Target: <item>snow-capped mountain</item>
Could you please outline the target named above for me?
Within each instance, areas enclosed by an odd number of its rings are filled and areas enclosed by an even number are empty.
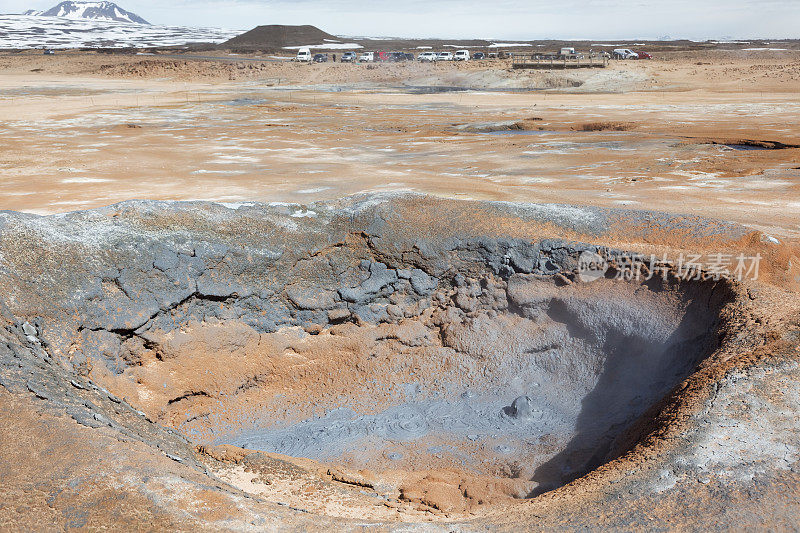
[[[65,18],[75,20],[91,20],[149,25],[149,23],[141,17],[131,12],[124,10],[112,2],[103,1],[99,2],[81,1],[68,0],[60,3],[51,9],[41,12],[32,10],[25,12],[25,15],[41,16]]]
[[[73,20],[60,17],[51,17],[16,15],[0,15],[0,49],[14,49],[47,48],[52,49],[81,48],[126,48],[165,47],[182,46],[192,43],[221,43],[243,32],[241,31],[213,28],[169,27],[87,19]]]

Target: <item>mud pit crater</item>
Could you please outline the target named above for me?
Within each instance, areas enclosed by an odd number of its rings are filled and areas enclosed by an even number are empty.
[[[46,294],[50,301],[61,298],[63,313],[41,312],[34,322],[49,350],[65,364],[121,397],[152,419],[205,446],[224,444],[309,459],[337,467],[368,471],[408,500],[432,472],[476,503],[530,497],[560,487],[630,449],[629,428],[722,345],[725,307],[735,299],[727,280],[681,280],[672,275],[637,281],[617,279],[614,267],[594,283],[581,283],[575,275],[581,252],[600,253],[612,261],[617,252],[601,246],[547,238],[522,238],[462,232],[455,238],[442,225],[431,233],[395,220],[395,208],[371,199],[357,208],[323,210],[324,206],[194,206],[136,202],[94,212],[47,219],[47,225],[69,224],[75,241],[55,244],[81,253],[70,269],[50,269],[47,283],[63,292]],[[102,252],[93,252],[76,226],[84,228],[102,245]],[[36,298],[16,290],[11,301],[36,306]],[[24,232],[31,247],[30,231],[42,232],[41,219],[30,219]],[[564,211],[582,225],[596,211]],[[468,488],[473,481],[492,489],[473,499]],[[305,226],[295,224],[300,212]],[[550,207],[541,216],[554,216]]]
[[[673,286],[660,280],[647,284],[602,279],[590,285],[562,285],[538,275],[513,275],[506,280],[490,274],[480,280],[456,274],[451,282],[438,289],[421,315],[372,325],[350,323],[328,326],[311,336],[300,330],[276,334],[283,338],[261,357],[283,359],[282,368],[272,368],[257,387],[261,402],[248,422],[211,439],[216,442],[375,471],[457,470],[469,475],[502,478],[509,495],[520,499],[558,487],[604,463],[619,448],[615,442],[635,420],[685,378],[714,347],[717,310],[707,307],[713,286]],[[214,402],[204,402],[214,418]],[[219,428],[205,427],[212,436]]]

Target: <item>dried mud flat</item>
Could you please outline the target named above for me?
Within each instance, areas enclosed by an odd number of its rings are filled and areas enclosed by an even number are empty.
[[[797,518],[800,331],[797,162],[796,55],[738,53],[710,67],[707,54],[687,53],[592,73],[510,73],[491,65],[389,67],[268,65],[243,69],[169,59],[68,54],[40,67],[41,58],[2,57],[3,211],[0,215],[1,320],[0,371],[0,522],[17,529],[130,528],[186,530],[357,529],[506,530],[592,527],[625,528],[793,527]],[[716,275],[710,270],[682,278],[677,259],[681,254],[761,256],[758,279]],[[627,252],[670,257],[662,269],[625,277]],[[579,277],[579,263],[586,254],[599,254],[610,266],[598,280]],[[724,83],[733,72],[756,72],[750,80]]]

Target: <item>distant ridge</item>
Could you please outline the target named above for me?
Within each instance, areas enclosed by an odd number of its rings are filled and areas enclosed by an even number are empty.
[[[308,25],[295,26],[285,25],[266,25],[259,26],[220,45],[221,47],[225,47],[241,49],[262,50],[279,49],[284,47],[320,44],[326,41],[339,41],[340,39],[333,35],[327,33],[314,26]]]
[[[57,17],[75,20],[89,20],[130,23],[135,24],[149,25],[151,24],[141,17],[120,7],[112,2],[105,1],[97,2],[69,0],[60,3],[51,9],[44,11],[28,10],[23,15],[36,16]]]

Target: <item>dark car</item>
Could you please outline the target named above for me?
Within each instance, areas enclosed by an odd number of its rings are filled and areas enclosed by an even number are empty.
[[[43,53],[45,55],[54,55],[54,51],[49,49],[45,49]]]
[[[328,55],[319,53],[314,55],[313,60],[316,63],[328,62]]]
[[[341,60],[341,62],[355,62],[356,60],[356,56],[355,52],[346,52],[342,55]]]
[[[414,54],[410,53],[406,53],[404,54],[406,62],[407,61],[414,61],[415,59],[415,58]]]
[[[482,52],[477,52],[472,55],[472,59],[475,60],[480,60],[485,59],[486,55]]]

